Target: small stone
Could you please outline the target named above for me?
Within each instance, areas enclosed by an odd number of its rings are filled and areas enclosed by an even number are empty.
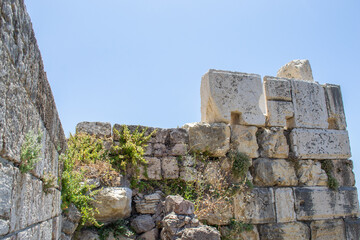
[[[75,223],[71,221],[67,218],[65,218],[64,220],[63,218],[62,225],[62,231],[67,234],[70,235],[72,235],[75,231],[78,226],[78,224],[76,221]]]
[[[136,209],[137,212],[143,214],[155,214],[159,203],[160,203],[161,199],[161,195],[158,193],[152,193],[154,194],[146,195],[145,195],[143,199],[136,199],[134,200]]]
[[[299,180],[299,184],[307,186],[327,186],[327,182],[328,178],[326,173],[321,167],[321,163],[319,162],[314,161],[310,160],[300,160],[299,163],[299,167],[297,173]]]
[[[281,223],[271,224],[261,225],[259,226],[260,238],[262,240],[275,240],[273,239],[280,240],[309,240],[310,238],[310,231],[309,227],[305,224],[301,222],[296,222],[292,223]]]
[[[269,129],[264,129],[264,131],[260,134],[259,139],[260,150],[260,154],[262,157],[277,158],[287,158],[289,153],[289,147],[287,143],[287,141],[282,128],[277,128],[273,127]]]
[[[90,230],[83,230],[78,234],[76,234],[74,239],[77,240],[100,240],[100,236],[96,233]]]
[[[158,240],[159,238],[159,230],[156,228],[153,229],[144,233],[137,238],[137,240]]]
[[[250,158],[256,158],[259,156],[258,151],[258,146],[256,138],[257,127],[252,126],[232,125],[231,128],[231,140],[230,140],[232,148],[236,149],[239,153],[240,152],[247,154]]]
[[[140,215],[138,216],[132,220],[131,225],[131,226],[135,231],[138,234],[149,231],[153,228],[155,227],[155,225],[154,221],[150,215]]]
[[[166,179],[177,179],[179,176],[179,170],[178,161],[176,157],[172,157],[168,156],[170,157],[164,157],[162,160],[162,170],[163,178]]]
[[[94,135],[99,138],[110,138],[111,136],[111,125],[110,123],[98,122],[81,122],[77,124],[76,129],[76,133],[78,134],[83,133],[91,135]]]
[[[194,212],[194,204],[191,202],[187,200],[184,200],[181,196],[177,195],[170,195],[166,197],[165,202],[165,212],[168,213],[175,212],[176,214],[185,215],[192,215]]]
[[[305,59],[301,60],[293,60],[280,68],[277,73],[277,77],[288,78],[293,79],[304,80],[312,82],[314,82],[312,71],[309,61]]]
[[[188,124],[183,127],[188,129],[189,135],[189,146],[191,151],[198,152],[206,152],[215,157],[220,157],[225,156],[230,147],[230,129],[228,125],[219,123],[210,124],[206,123],[191,123],[193,124]]]
[[[341,219],[337,219],[335,220],[330,220],[314,221],[310,223],[311,233],[312,239],[319,240],[333,240],[346,239],[345,234],[345,225],[343,220]]]
[[[291,222],[296,221],[296,216],[294,206],[295,206],[293,192],[291,188],[279,188],[275,190],[275,202],[276,208],[277,222],[281,223],[282,222]]]

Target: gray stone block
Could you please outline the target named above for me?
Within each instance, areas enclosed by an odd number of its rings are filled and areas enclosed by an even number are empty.
[[[325,187],[303,187],[299,188],[294,188],[295,198],[295,206],[297,218],[299,220],[317,220],[337,218],[343,217],[347,217],[358,216],[359,212],[359,205],[358,200],[357,191],[355,187],[342,187],[337,191],[332,191]]]
[[[264,83],[266,99],[271,100],[292,101],[291,90],[291,82],[289,79],[283,78],[273,77],[269,76],[265,76],[264,79]]]
[[[149,231],[155,227],[155,225],[154,221],[150,215],[140,215],[133,219],[131,223],[131,226],[135,231],[137,234]]]
[[[76,125],[76,132],[77,134],[82,133],[93,135],[99,138],[110,138],[111,136],[111,124],[107,122],[88,122],[84,121],[86,122],[81,122]]]
[[[0,218],[0,236],[2,236],[8,233],[9,231],[9,222],[8,220],[4,220]]]
[[[334,240],[345,239],[345,227],[343,219],[338,219],[334,220],[325,220],[315,221],[311,222],[310,226],[311,230],[311,239],[318,240]]]
[[[164,157],[162,160],[161,166],[163,178],[166,179],[177,179],[179,176],[179,168],[177,159],[178,158],[169,156],[170,157]]]
[[[287,158],[289,153],[289,147],[287,143],[287,140],[284,134],[284,129],[280,128],[273,127],[268,129],[264,129],[258,138],[260,149],[260,154],[262,157],[275,158]]]
[[[360,239],[360,219],[358,218],[345,218],[344,221],[345,221],[346,239],[347,240],[356,240]]]
[[[304,159],[346,159],[351,157],[350,147],[349,140],[348,132],[344,130],[337,130],[303,129],[293,129],[290,134],[291,148],[297,158],[298,157]]]
[[[338,129],[342,130],[346,129],[346,120],[345,115],[342,98],[341,90],[339,85],[328,84],[324,84],[323,87],[325,91],[326,102],[328,114],[329,129]]]
[[[350,160],[332,160],[333,164],[333,169],[332,174],[336,179],[338,182],[340,186],[354,186],[355,184],[355,177],[353,171],[352,172],[353,166],[353,162]]]
[[[277,188],[279,189],[275,189],[275,202],[276,210],[277,222],[282,223],[287,222],[291,222],[296,221],[295,206],[293,191],[291,188]]]
[[[1,195],[0,200],[0,217],[6,218],[7,219],[10,217],[12,189],[13,189],[14,167],[10,164],[8,163],[4,160],[0,158],[0,191]]]
[[[310,231],[309,227],[305,224],[300,222],[295,222],[293,223],[282,223],[270,224],[260,225],[259,227],[260,239],[263,240],[275,240],[273,239],[280,240],[310,240]]]

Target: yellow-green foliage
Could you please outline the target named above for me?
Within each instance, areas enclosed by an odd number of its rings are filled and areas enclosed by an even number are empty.
[[[24,173],[28,172],[34,168],[36,163],[40,160],[40,156],[42,145],[41,143],[42,139],[42,134],[41,130],[38,130],[38,134],[34,133],[34,131],[30,130],[25,136],[25,140],[21,147],[20,160],[21,158],[20,170],[23,174]]]
[[[110,156],[112,165],[116,168],[124,172],[130,169],[134,170],[137,178],[140,172],[140,166],[144,166],[146,169],[146,161],[144,157],[144,148],[147,147],[147,143],[151,137],[155,132],[155,130],[147,136],[145,135],[147,128],[140,131],[137,129],[131,133],[127,126],[123,124],[122,129],[123,129],[121,133],[114,129],[115,136],[119,138],[119,144],[112,146]]]

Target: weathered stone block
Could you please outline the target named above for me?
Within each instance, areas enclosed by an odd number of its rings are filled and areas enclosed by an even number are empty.
[[[323,87],[325,91],[326,102],[328,114],[329,129],[338,129],[342,130],[346,129],[346,122],[343,104],[341,90],[339,85],[328,84],[324,84]]]
[[[214,70],[210,70],[202,77],[201,86],[201,108],[202,122],[213,123],[220,122],[247,125],[264,126],[265,122],[265,113],[266,109],[263,88],[260,75],[252,74]]]
[[[214,240],[220,240],[220,234],[218,230],[216,228],[205,225],[201,225],[201,226],[194,228],[185,228],[180,239],[185,240],[201,239]]]
[[[294,79],[304,80],[312,82],[314,81],[310,64],[308,60],[304,59],[302,60],[293,60],[280,68],[277,73],[277,77],[289,78]]]
[[[151,230],[146,232],[141,235],[140,235],[138,239],[141,240],[158,240],[159,238],[159,230],[156,228],[155,228]]]
[[[360,219],[358,218],[345,218],[344,221],[345,221],[346,237],[347,240],[356,240],[360,239]]]
[[[111,124],[106,122],[89,122],[83,121],[85,122],[81,122],[76,125],[76,132],[77,134],[82,133],[93,135],[99,138],[110,138],[111,136]]]
[[[165,213],[168,213],[166,214],[173,212],[176,214],[185,215],[190,215],[194,214],[194,204],[191,202],[187,200],[185,200],[179,195],[168,195],[165,200]]]
[[[0,236],[7,234],[9,231],[9,221],[7,220],[0,219]]]
[[[282,128],[276,128],[275,127],[268,129],[264,129],[264,130],[259,136],[260,154],[262,157],[277,158],[287,158],[289,153],[289,147],[287,143],[287,141]]]
[[[165,144],[161,143],[154,143],[152,146],[153,153],[155,157],[159,157],[166,156],[168,153],[168,151]]]
[[[346,239],[345,234],[345,227],[343,219],[339,219],[335,220],[328,220],[314,221],[310,224],[311,232],[312,239],[317,240],[333,240]]]
[[[233,231],[228,226],[224,226],[220,228],[221,236],[227,239],[231,239],[248,240],[260,240],[259,234],[257,229],[256,225],[254,225],[252,230],[248,231],[241,231],[243,232]]]
[[[230,147],[230,128],[228,125],[220,123],[209,124],[207,123],[193,123],[189,124],[185,124],[184,128],[188,129],[189,135],[189,143],[190,151],[206,152],[210,153],[213,157],[220,157],[225,156]]]
[[[254,171],[254,184],[260,186],[296,186],[298,182],[296,175],[295,170],[291,163],[285,160],[281,159],[272,160],[264,158],[260,158],[253,161]]]
[[[358,216],[359,212],[359,206],[357,192],[356,188],[352,187],[342,187],[337,191],[332,191],[325,187],[304,187],[300,188],[294,188],[295,196],[295,206],[297,218],[299,220],[317,220],[337,218],[350,216]]]
[[[258,146],[256,138],[257,127],[252,126],[232,125],[231,128],[231,137],[230,141],[232,148],[247,155],[251,158],[256,158],[259,156],[258,151]]]
[[[179,170],[178,161],[176,157],[164,157],[162,160],[162,170],[163,178],[166,179],[177,179],[179,176]]]
[[[354,186],[355,184],[355,177],[353,171],[352,172],[353,166],[353,162],[350,160],[332,160],[333,166],[332,174],[336,179],[338,182],[340,186]]]
[[[292,94],[294,110],[294,117],[293,122],[291,127],[300,128],[315,128],[328,129],[328,116],[326,106],[324,90],[320,84],[316,83],[296,80],[292,80]]]
[[[289,79],[283,78],[273,77],[269,76],[265,76],[264,79],[264,83],[266,99],[271,100],[292,101],[291,90],[291,83]]]
[[[299,183],[300,185],[311,186],[327,186],[327,182],[328,178],[326,173],[321,167],[321,163],[316,161],[308,160],[302,160],[300,161],[299,162],[299,167],[297,171],[297,175],[299,179]]]
[[[98,221],[105,222],[109,222],[123,218],[129,217],[131,213],[132,192],[129,188],[115,187],[108,188],[104,188],[95,196],[95,200],[100,202],[93,202],[94,206],[98,208],[99,213],[95,213],[95,217]]]
[[[132,220],[131,225],[131,226],[135,231],[137,234],[149,231],[153,228],[155,227],[155,225],[154,221],[150,215],[140,215],[138,216]]]
[[[351,155],[348,132],[344,130],[331,130],[309,129],[293,129],[290,134],[291,147],[296,157],[304,159],[346,159],[352,156]]]
[[[274,202],[275,202],[274,198],[273,189],[271,188],[255,188],[248,192],[242,192],[235,195],[234,200],[234,215],[235,219],[243,222],[257,224],[267,223],[271,223],[276,222],[276,218]]]
[[[292,102],[276,101],[267,101],[267,121],[266,125],[271,127],[273,126],[284,127],[288,127],[286,128],[292,127],[292,125],[294,114],[294,109],[293,104]]]
[[[277,222],[283,223],[284,222],[291,222],[296,221],[295,207],[295,203],[293,194],[293,190],[290,188],[279,188],[275,190],[275,204],[276,208]]]
[[[273,239],[280,240],[310,240],[310,231],[309,227],[305,224],[300,222],[296,222],[292,223],[286,223],[268,224],[259,226],[260,238],[262,240],[275,240]]]
[[[10,216],[11,205],[12,195],[13,181],[14,173],[13,166],[12,166],[4,160],[3,161],[0,157],[0,191],[1,195],[0,200],[0,217],[7,218],[7,220]]]
[[[146,162],[147,160],[147,166],[146,168],[147,178],[145,173],[145,169],[142,165],[140,168],[140,179],[144,179],[159,180],[162,178],[161,165],[161,161],[159,158],[153,157],[145,157]]]
[[[159,192],[158,194],[156,191],[156,193],[145,195],[144,198],[136,198],[134,199],[136,210],[138,213],[145,214],[155,214],[157,209],[157,207],[161,200],[161,196]]]

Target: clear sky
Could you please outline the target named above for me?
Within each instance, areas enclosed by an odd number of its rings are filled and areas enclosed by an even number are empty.
[[[60,117],[66,134],[73,132],[77,123],[81,121],[104,121],[113,123],[136,124],[168,128],[180,126],[186,123],[200,121],[200,86],[201,76],[211,68],[275,76],[278,69],[283,65],[293,59],[309,59],[315,80],[321,83],[329,83],[341,85],[347,120],[358,188],[360,184],[360,82],[359,74],[360,64],[360,0],[337,1],[331,0],[301,0],[297,1],[281,0],[247,0],[142,0],[63,0],[59,1],[39,0],[24,0],[31,18]]]

